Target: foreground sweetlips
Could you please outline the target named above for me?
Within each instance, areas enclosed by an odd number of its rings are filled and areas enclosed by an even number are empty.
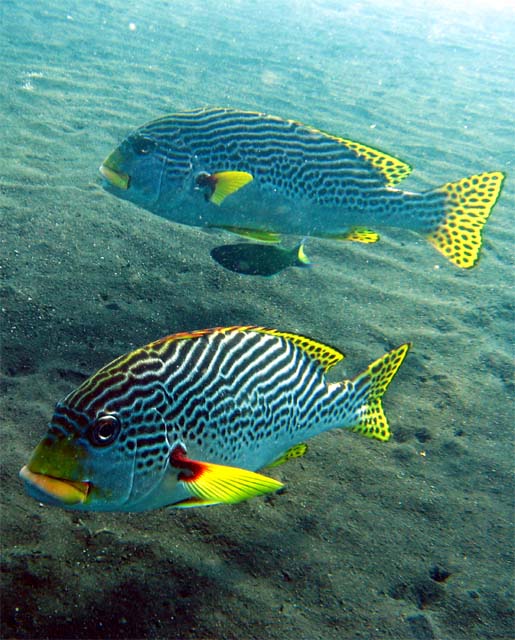
[[[150,122],[133,131],[100,165],[104,186],[109,192],[173,221],[193,226],[222,228],[249,238],[277,242],[282,234],[313,236],[365,243],[377,242],[380,228],[404,228],[420,233],[453,264],[463,268],[473,267],[479,258],[483,228],[501,192],[504,176],[500,171],[486,172],[443,185],[422,194],[401,190],[396,186],[410,174],[411,166],[395,157],[364,144],[329,134],[298,122],[264,114],[227,108],[210,108],[169,115]]]
[[[107,511],[142,511],[165,506],[188,507],[235,503],[282,488],[282,483],[257,471],[305,454],[307,439],[332,428],[347,428],[384,441],[391,437],[381,399],[410,347],[407,343],[383,355],[353,379],[328,383],[324,373],[344,358],[342,352],[301,335],[253,326],[236,326],[173,334],[120,357],[105,366],[57,404],[48,431],[20,473],[29,494],[39,501],[71,509]]]

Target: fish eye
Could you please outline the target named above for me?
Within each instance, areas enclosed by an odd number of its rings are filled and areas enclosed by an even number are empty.
[[[137,136],[132,142],[133,148],[136,154],[141,155],[147,155],[151,153],[155,149],[156,145],[155,140],[149,137],[145,136]]]
[[[113,414],[105,414],[97,417],[89,432],[88,437],[92,444],[99,447],[106,446],[113,443],[116,439],[120,431],[121,427],[120,421],[117,415]]]

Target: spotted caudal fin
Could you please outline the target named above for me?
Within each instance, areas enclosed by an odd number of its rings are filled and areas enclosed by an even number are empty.
[[[347,403],[356,419],[352,426],[352,431],[358,432],[368,437],[386,441],[390,438],[391,434],[387,420],[382,407],[382,398],[387,388],[403,361],[410,347],[408,342],[389,352],[374,362],[364,371],[353,379],[345,388],[350,397]]]
[[[430,198],[434,196],[444,196],[444,215],[436,223],[427,236],[432,245],[454,264],[462,268],[471,268],[476,264],[482,244],[482,230],[500,194],[503,181],[505,176],[502,172],[490,172],[476,175],[452,183],[448,183],[426,194]]]

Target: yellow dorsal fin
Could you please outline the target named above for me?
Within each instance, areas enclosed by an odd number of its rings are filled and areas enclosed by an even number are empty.
[[[327,345],[318,342],[310,338],[301,335],[253,325],[244,325],[246,326],[234,325],[236,326],[218,327],[187,332],[176,333],[160,339],[141,348],[145,350],[154,350],[159,351],[167,348],[172,343],[179,340],[195,339],[215,333],[227,333],[233,331],[252,331],[284,338],[305,352],[312,358],[319,362],[326,372],[345,357],[341,352]],[[141,350],[132,353],[140,353]]]
[[[212,174],[214,190],[209,200],[215,204],[220,205],[226,197],[234,193],[253,180],[253,176],[249,172],[235,171],[224,171]]]
[[[315,360],[318,361],[326,372],[345,357],[341,352],[329,346],[302,335],[271,329],[260,327],[249,327],[248,329],[267,334],[284,338],[302,350]]]
[[[386,185],[391,186],[395,186],[409,175],[413,168],[407,163],[395,157],[385,153],[379,150],[364,144],[320,131],[311,127],[307,127],[318,133],[321,133],[334,140],[339,142],[355,152],[359,156],[367,161],[383,175]]]
[[[335,138],[354,151],[361,157],[370,162],[375,168],[379,170],[384,177],[388,186],[395,186],[407,177],[412,172],[412,167],[407,163],[395,157],[376,149],[358,142],[342,138]]]
[[[292,459],[303,457],[307,452],[309,446],[305,443],[300,443],[291,447],[274,461],[271,464],[267,465],[267,468],[272,468],[283,464]]]
[[[344,232],[332,234],[325,234],[323,237],[341,241],[349,241],[361,243],[374,243],[380,240],[379,234],[369,229],[362,227],[353,227]]]
[[[261,229],[256,229],[226,225],[214,225],[214,227],[227,231],[248,239],[271,243],[278,243],[282,240],[280,234],[272,231]]]

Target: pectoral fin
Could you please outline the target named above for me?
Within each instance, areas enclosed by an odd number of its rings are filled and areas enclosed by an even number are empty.
[[[280,489],[283,485],[279,481],[244,469],[187,459],[185,449],[179,445],[173,451],[170,458],[172,466],[181,470],[179,481],[190,494],[192,499],[183,501],[176,506],[199,506],[218,503],[233,504]]]
[[[206,188],[206,199],[215,204],[220,205],[226,197],[234,193],[253,180],[253,176],[249,172],[235,171],[225,171],[211,174],[203,173],[198,176],[196,180],[197,187],[202,188]]]

